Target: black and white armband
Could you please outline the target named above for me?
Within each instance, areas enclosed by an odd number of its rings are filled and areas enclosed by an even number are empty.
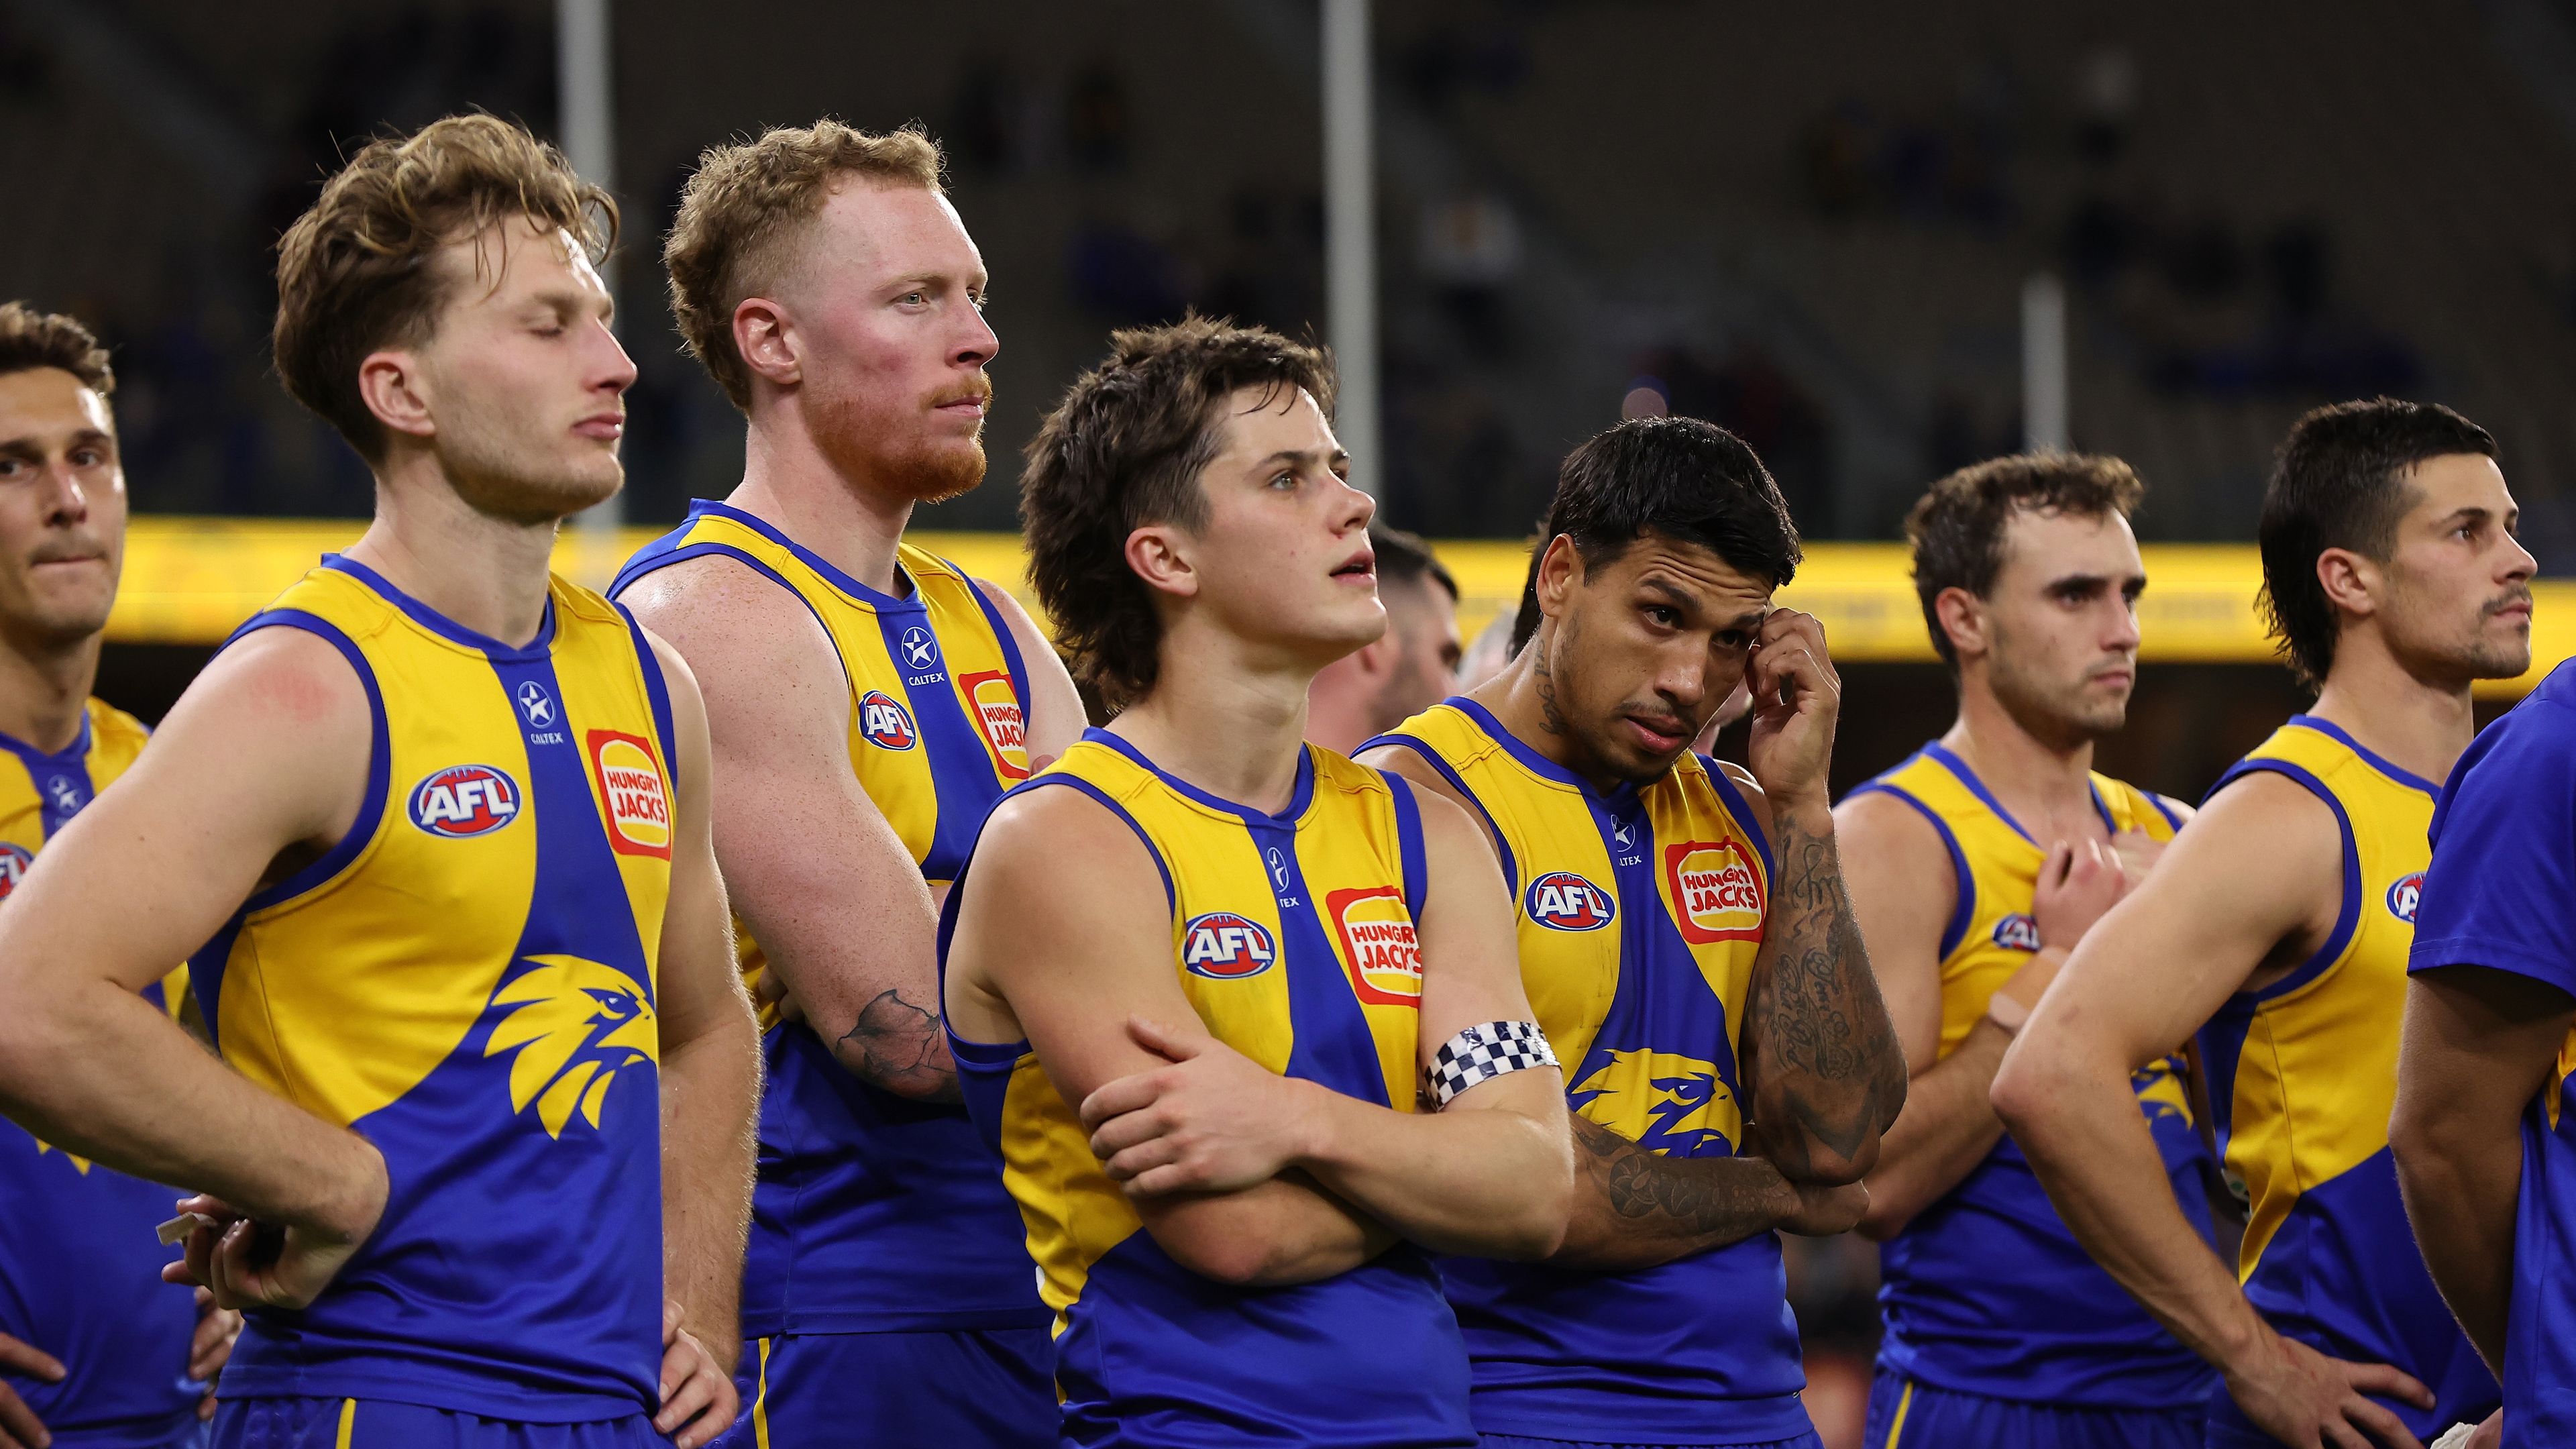
[[[1525,1069],[1560,1065],[1540,1026],[1530,1021],[1494,1021],[1473,1026],[1459,1032],[1437,1050],[1429,1075],[1437,1105],[1443,1108],[1463,1092],[1491,1078]]]

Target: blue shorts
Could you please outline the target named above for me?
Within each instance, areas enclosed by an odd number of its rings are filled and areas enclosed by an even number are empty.
[[[1756,1444],[1717,1446],[1696,1445],[1686,1446],[1638,1444],[1590,1441],[1568,1441],[1496,1434],[1481,1435],[1479,1449],[1823,1449],[1822,1441],[1815,1432],[1811,1431],[1793,1438]]]
[[[2207,1409],[2202,1403],[2176,1410],[2057,1407],[1945,1390],[1882,1370],[1874,1376],[1864,1439],[1865,1449],[2203,1449]]]
[[[542,1423],[486,1418],[471,1414],[381,1400],[265,1397],[221,1400],[212,1427],[211,1449],[432,1449],[671,1449],[642,1412],[615,1419],[566,1423]]]
[[[183,1413],[159,1420],[124,1421],[106,1425],[50,1426],[54,1449],[207,1449],[211,1428],[192,1408]]]
[[[1824,1449],[1824,1439],[1817,1439],[1813,1427],[1793,1439],[1773,1439],[1765,1444],[1604,1444],[1594,1439],[1527,1439],[1519,1434],[1487,1434],[1477,1441],[1480,1449]]]
[[[1005,1330],[885,1332],[780,1336],[746,1342],[736,1374],[744,1412],[708,1449],[828,1449],[858,1445],[919,1445],[929,1449],[1051,1449],[1059,1440],[1059,1412],[1053,1385],[1054,1348],[1047,1328]]]

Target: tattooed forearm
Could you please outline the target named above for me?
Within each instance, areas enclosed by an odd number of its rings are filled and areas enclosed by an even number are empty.
[[[867,1082],[900,1096],[919,1101],[954,1102],[962,1100],[938,1013],[903,999],[896,990],[887,989],[863,1006],[855,1024],[834,1045],[834,1054],[845,1068]]]
[[[1775,819],[1778,875],[1745,1014],[1740,1047],[1746,1100],[1753,1102],[1762,1142],[1791,1177],[1840,1178],[1858,1174],[1903,1101],[1907,1072],[1854,920],[1831,833],[1813,834],[1786,808]]]
[[[1565,1244],[1551,1261],[1558,1266],[1621,1270],[1653,1266],[1772,1230],[1798,1208],[1798,1195],[1775,1166],[1756,1157],[1661,1157],[1595,1123],[1576,1116],[1572,1124],[1581,1181]]]

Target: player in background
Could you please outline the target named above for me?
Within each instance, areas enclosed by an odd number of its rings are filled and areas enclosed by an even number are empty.
[[[1352,754],[1368,739],[1438,702],[1453,691],[1463,648],[1457,621],[1458,590],[1454,579],[1419,536],[1381,524],[1369,529],[1379,593],[1389,619],[1385,635],[1335,661],[1318,674],[1309,694],[1307,739],[1337,753]]]
[[[2432,822],[2432,859],[2419,901],[2390,1140],[2408,1213],[2436,1284],[2503,1388],[2503,1420],[2514,1444],[2576,1443],[2575,1280],[2566,1263],[2576,1240],[2576,1124],[2568,1110],[2568,1079],[2576,1064],[2576,753],[2576,722],[2569,713],[2576,672],[2561,664],[2525,701],[2480,732],[2451,773]]]
[[[2213,1379],[2206,1365],[2133,1303],[2075,1241],[1987,1101],[2004,1049],[2085,932],[2126,890],[2125,858],[2145,867],[2189,814],[2186,808],[2091,770],[2096,742],[2121,728],[2134,685],[2140,636],[2134,604],[2148,581],[2129,521],[2144,488],[2118,458],[2047,453],[1993,459],[1937,481],[1908,516],[1914,579],[1932,642],[1955,676],[1959,714],[1945,735],[1846,798],[1836,812],[1861,927],[1914,1076],[1905,1105],[1868,1180],[1870,1208],[1860,1230],[1883,1242],[1880,1302],[1886,1319],[1866,1439],[1869,1444],[2197,1449]],[[2210,1243],[2209,1155],[2195,1124],[2180,1055],[2153,1060],[2131,1082],[2174,1199],[2197,1237]]]
[[[0,904],[47,841],[133,763],[148,735],[138,720],[90,695],[121,570],[126,501],[108,354],[76,319],[0,303],[0,752]],[[192,1441],[214,1405],[206,1382],[227,1357],[240,1315],[160,1278],[168,1254],[152,1236],[176,1195],[169,1189],[59,1151],[14,1127],[0,1127],[0,1449],[162,1449]],[[141,988],[145,999],[177,1016],[188,999],[185,966]]]
[[[1122,712],[996,808],[950,901],[945,987],[951,1043],[977,1124],[998,1149],[1056,1320],[1065,1443],[1472,1446],[1466,1354],[1425,1250],[1545,1257],[1563,1236],[1573,1175],[1558,1074],[1514,973],[1509,908],[1490,854],[1462,810],[1302,740],[1314,673],[1385,629],[1366,531],[1374,503],[1345,482],[1347,463],[1326,420],[1333,380],[1323,356],[1268,332],[1197,320],[1115,335],[1111,358],[1076,383],[1030,444],[1023,508],[1036,588],[1077,664]]]
[[[1403,724],[1361,756],[1467,808],[1490,836],[1518,911],[1519,972],[1542,1027],[1562,1055],[1580,1178],[1567,1242],[1541,1264],[1448,1259],[1442,1273],[1475,1366],[1474,1419],[1489,1449],[1539,1449],[1579,1442],[1815,1445],[1777,1230],[1827,1235],[1851,1228],[1868,1201],[1858,1184],[1905,1096],[1905,1068],[1842,884],[1825,786],[1840,688],[1815,619],[1771,602],[1801,558],[1796,532],[1775,484],[1749,447],[1713,423],[1663,417],[1617,425],[1569,454],[1541,534],[1535,636],[1498,677]],[[1741,683],[1756,701],[1745,770],[1693,753],[1692,740]]]
[[[2528,668],[2532,558],[2513,537],[2517,513],[2486,432],[2447,409],[2384,399],[2319,408],[2298,421],[2280,448],[2258,526],[2268,615],[2296,673],[2320,695],[2222,779],[2152,872],[2086,935],[2007,1053],[1990,1098],[2080,1243],[2167,1328],[2220,1372],[2226,1392],[2211,1398],[2210,1445],[2410,1445],[2496,1409],[2499,1388],[2443,1306],[2409,1233],[2387,1147],[2406,966],[2436,790],[2472,737],[2471,683]],[[2239,1267],[2231,1276],[2163,1181],[2167,1172],[2131,1078],[2197,1031],[2227,1176],[2249,1203]]]
[[[275,355],[289,390],[338,429],[374,470],[378,512],[365,534],[249,621],[189,688],[133,769],[51,842],[0,917],[0,1108],[46,1140],[124,1171],[199,1188],[181,1262],[164,1271],[250,1312],[223,1383],[215,1445],[582,1449],[704,1443],[732,1417],[733,1312],[747,1203],[758,1044],[730,956],[709,831],[704,713],[685,666],[603,599],[548,575],[558,520],[614,494],[630,363],[608,328],[611,301],[593,266],[615,221],[609,200],[523,129],[477,114],[362,148],[281,241]],[[138,992],[199,944],[190,972],[224,1062],[216,1062]]]
[[[828,120],[708,151],[688,184],[664,254],[683,337],[748,420],[743,482],[632,559],[611,591],[692,662],[706,698],[716,763],[716,834],[746,976],[767,980],[760,1174],[744,1286],[743,1447],[841,1442],[1027,1444],[1053,1434],[1047,1319],[1018,1246],[1020,1223],[967,1118],[938,1022],[934,895],[958,873],[981,819],[1006,789],[1061,753],[1084,728],[1081,703],[1051,647],[1010,595],[901,539],[915,506],[964,493],[981,482],[996,336],[984,320],[986,269],[942,187],[938,148],[916,130],[873,135]]]

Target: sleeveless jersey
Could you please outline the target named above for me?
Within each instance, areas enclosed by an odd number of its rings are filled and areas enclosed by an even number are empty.
[[[971,1042],[949,1035],[968,1102],[1018,1204],[1045,1301],[1054,1312],[1065,1442],[1088,1445],[1472,1446],[1465,1351],[1426,1256],[1404,1243],[1335,1278],[1285,1287],[1225,1288],[1182,1268],[1159,1247],[1092,1150],[1077,1113],[1057,1094],[1029,1045]],[[1413,924],[1426,870],[1417,803],[1406,785],[1316,747],[1305,751],[1287,810],[1274,816],[1221,800],[1163,773],[1123,739],[1098,729],[1024,789],[1076,788],[1130,826],[1161,866],[1177,981],[1212,1035],[1269,1069],[1403,1112],[1415,1109],[1421,963]],[[950,927],[967,882],[962,879],[947,906]]]
[[[366,1137],[384,1153],[391,1191],[376,1233],[308,1310],[252,1312],[223,1379],[224,1396],[385,1399],[508,1420],[569,1423],[648,1413],[658,1402],[663,1283],[656,970],[673,844],[670,699],[643,632],[605,599],[555,578],[538,637],[519,648],[467,631],[351,560],[331,556],[233,637],[269,627],[302,628],[337,647],[365,685],[374,719],[368,781],[359,816],[337,847],[251,899],[193,962],[197,987],[223,1057],[253,1083]]]
[[[1046,1321],[1015,1245],[1018,1222],[961,1105],[915,1102],[854,1077],[809,1026],[779,1022],[774,1007],[763,1012],[765,1071],[754,1209],[743,1290],[742,1331],[746,1339],[800,1333],[1036,1327]],[[719,555],[747,566],[801,600],[831,639],[850,691],[849,757],[854,775],[935,887],[957,876],[984,817],[1008,785],[1027,778],[1024,671],[1014,636],[978,588],[953,566],[907,544],[898,550],[898,571],[910,588],[901,599],[870,588],[791,540],[768,522],[719,502],[698,500],[683,526],[637,553],[612,584],[613,597],[650,572],[696,557]],[[734,922],[745,979],[755,984],[766,960],[752,932]]]
[[[1515,899],[1523,982],[1540,1023],[1564,1064],[1570,1110],[1661,1155],[1733,1156],[1743,1133],[1736,1040],[1766,920],[1773,865],[1766,842],[1735,785],[1712,762],[1690,754],[1652,785],[1600,792],[1532,750],[1475,701],[1456,697],[1373,741],[1415,751],[1476,805],[1496,840]],[[1674,1443],[1760,1443],[1809,1433],[1799,1347],[1777,1235],[1768,1232],[1657,1267],[1614,1273],[1447,1257],[1440,1268],[1474,1363],[1476,1424],[1483,1433],[1553,1439]]]
[[[1886,1370],[1948,1390],[2052,1405],[2159,1410],[2204,1398],[2216,1381],[2205,1363],[2162,1328],[2086,1254],[2056,1213],[2017,1143],[2007,1134],[1960,1182],[1883,1245],[1880,1302],[1886,1328],[1878,1360]],[[1985,1013],[1991,997],[2040,947],[2032,901],[2047,851],[2019,824],[1961,758],[1936,741],[1853,793],[1885,793],[1918,811],[1938,832],[1951,860],[1957,899],[1939,945],[1942,1019],[1936,1061],[1956,1051]],[[2213,1238],[2205,1183],[2210,1157],[2194,1122],[2180,1056],[2170,1056],[2135,1074],[2134,1089],[2165,1165],[2169,1190],[2204,1241]],[[2093,803],[2106,829],[2171,840],[2180,817],[2155,796],[2096,772],[2091,779]]]
[[[2211,795],[2254,772],[2271,771],[2309,790],[2331,809],[2341,835],[2340,909],[2330,936],[2310,958],[2278,982],[2233,996],[2200,1032],[2227,1177],[2249,1204],[2239,1270],[2248,1298],[2276,1330],[2342,1359],[2393,1364],[2428,1385],[2438,1397],[2433,1412],[2382,1398],[2426,1442],[2456,1421],[2481,1419],[2497,1405],[2500,1390],[2449,1313],[2425,1268],[2403,1209],[2388,1140],[2407,967],[2438,785],[2385,762],[2321,717],[2295,716],[2219,780]],[[2234,1414],[2223,1393],[2213,1399],[2213,1424]]]
[[[203,1387],[183,1378],[197,1314],[189,1289],[161,1282],[159,1269],[174,1256],[153,1235],[182,1192],[113,1171],[51,1147],[12,1124],[0,1124],[0,1332],[51,1354],[66,1365],[68,1378],[53,1385],[0,1368],[0,1376],[51,1431],[60,1449],[161,1449],[192,1431]],[[88,701],[79,738],[56,755],[0,734],[0,901],[4,901],[44,843],[136,759],[149,733],[135,718],[94,699]],[[184,965],[143,994],[176,1016],[188,990]]]
[[[2518,706],[2480,732],[2453,770],[2433,818],[2431,866],[2423,884],[2410,967],[2423,972],[2466,965],[2523,976],[2576,997],[2576,781],[2576,669],[2562,663]],[[2576,1268],[2576,1062],[2576,1035],[2570,1035],[2521,1118],[2522,1156],[2504,1358],[2503,1407],[2515,1444],[2576,1443]]]

